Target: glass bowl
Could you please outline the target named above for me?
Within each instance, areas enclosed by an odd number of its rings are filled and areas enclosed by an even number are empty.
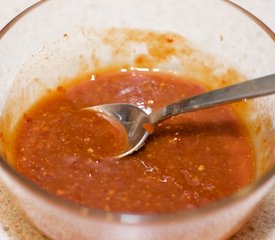
[[[133,0],[66,0],[45,0],[39,2],[20,14],[0,31],[0,54],[5,63],[0,69],[0,77],[1,93],[0,97],[1,131],[0,137],[1,143],[0,173],[9,190],[16,196],[19,204],[34,225],[50,238],[59,240],[82,239],[154,239],[158,240],[167,239],[203,239],[207,240],[226,239],[235,233],[246,221],[257,205],[274,183],[275,177],[275,96],[266,97],[253,101],[253,111],[247,115],[246,119],[251,132],[257,160],[256,165],[257,171],[255,181],[234,195],[203,208],[168,214],[135,214],[106,212],[80,206],[47,193],[16,172],[9,160],[9,137],[19,118],[37,98],[56,86],[80,73],[92,72],[101,69],[122,69],[130,67],[142,69],[158,69],[175,72],[181,72],[213,88],[274,73],[275,51],[274,41],[275,34],[250,14],[227,1],[215,0],[170,0],[139,1]],[[136,57],[146,55],[145,47],[157,41],[161,54],[165,49],[160,36],[171,36],[176,39],[175,46],[182,50],[180,57],[165,58],[158,61],[136,61]],[[226,76],[227,82],[222,82],[218,76]],[[154,38],[148,37],[153,32],[159,33]]]

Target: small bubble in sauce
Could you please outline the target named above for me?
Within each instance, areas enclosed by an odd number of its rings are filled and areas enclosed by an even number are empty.
[[[88,147],[87,152],[92,153],[94,152],[94,149],[93,148],[89,148]]]
[[[199,171],[203,171],[205,168],[205,166],[204,165],[200,165],[198,168]]]
[[[56,194],[59,195],[64,195],[65,191],[62,189],[57,189]]]
[[[151,105],[154,104],[154,101],[151,99],[146,102]]]

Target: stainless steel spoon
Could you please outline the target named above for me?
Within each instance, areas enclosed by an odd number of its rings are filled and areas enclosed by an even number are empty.
[[[145,141],[149,134],[144,128],[144,124],[151,124],[156,125],[162,121],[172,116],[184,113],[212,107],[237,101],[259,97],[275,93],[275,74],[266,76],[227,87],[207,92],[206,93],[172,103],[155,112],[148,114],[143,110],[137,106],[132,104],[119,103],[102,105],[84,108],[102,113],[120,122],[125,128],[128,134],[129,148],[123,153],[118,156],[119,159],[130,154],[137,150],[144,145]]]

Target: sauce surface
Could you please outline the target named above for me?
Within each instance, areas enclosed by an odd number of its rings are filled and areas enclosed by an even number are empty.
[[[112,157],[122,152],[127,144],[125,132],[118,124],[91,111],[80,110],[85,107],[102,104],[123,102],[135,104],[149,111],[154,111],[165,105],[177,100],[204,92],[204,88],[179,76],[170,74],[131,71],[126,73],[100,74],[90,80],[82,81],[67,88],[61,87],[40,100],[24,115],[19,123],[14,136],[14,150],[15,168],[22,174],[33,181],[44,189],[63,198],[68,199],[85,206],[114,212],[118,211],[138,213],[165,213],[200,207],[223,198],[235,192],[252,181],[254,177],[254,154],[247,130],[233,110],[228,106],[222,106],[176,116],[163,122],[155,128],[144,147],[134,154],[119,160]]]

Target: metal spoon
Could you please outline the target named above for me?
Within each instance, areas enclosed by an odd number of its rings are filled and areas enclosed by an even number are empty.
[[[120,122],[126,129],[128,136],[129,147],[126,151],[118,156],[119,159],[130,154],[137,150],[144,145],[145,141],[149,134],[144,128],[144,124],[150,124],[155,125],[168,118],[182,113],[189,112],[212,107],[237,101],[246,99],[259,97],[275,93],[275,74],[272,75],[266,76],[227,87],[207,92],[206,93],[172,103],[155,112],[148,114],[143,110],[137,106],[132,104],[119,103],[102,105],[84,108],[102,113]]]

